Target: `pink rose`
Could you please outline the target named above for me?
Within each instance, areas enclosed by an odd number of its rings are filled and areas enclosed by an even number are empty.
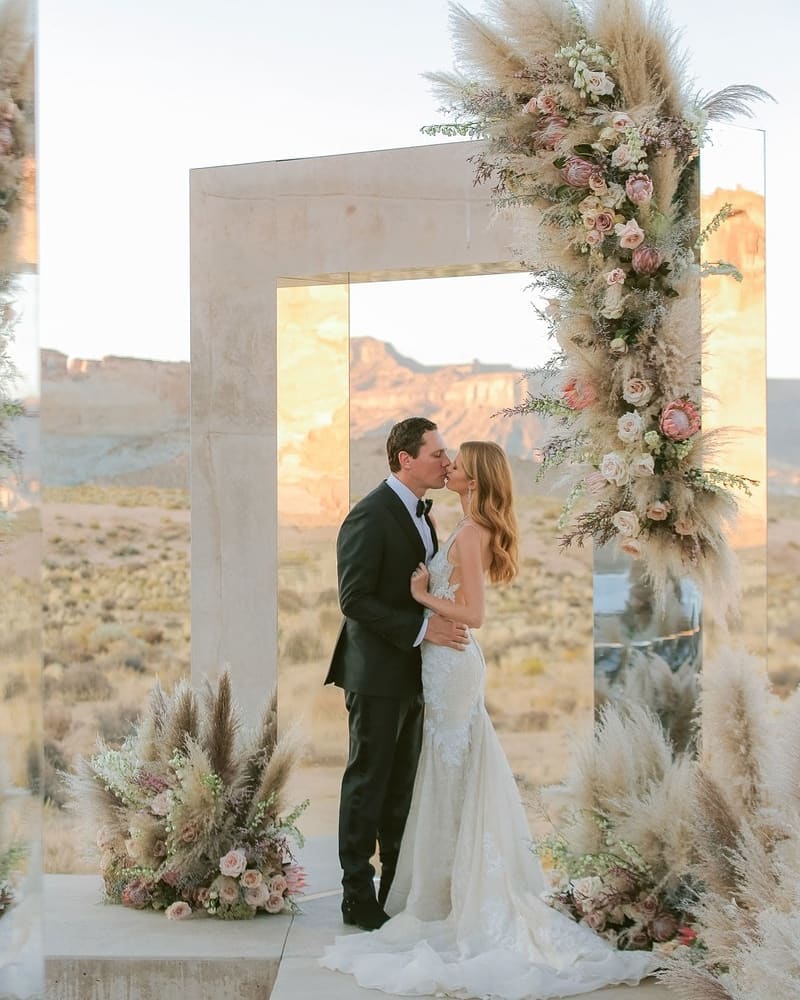
[[[176,869],[170,869],[161,874],[161,880],[170,887],[175,887],[182,877],[180,871]]]
[[[594,224],[595,228],[604,233],[611,232],[614,228],[615,225],[613,212],[603,211],[596,215]]]
[[[589,188],[596,194],[601,195],[607,193],[608,187],[605,179],[601,172],[598,170],[593,172],[589,179]]]
[[[603,241],[603,235],[599,230],[592,228],[585,234],[585,241],[589,246],[594,248],[600,245]]]
[[[589,181],[592,175],[597,169],[596,165],[578,156],[573,156],[568,158],[565,165],[561,171],[561,175],[567,185],[578,188],[584,188],[589,186]]]
[[[236,877],[246,870],[247,864],[247,860],[245,852],[241,849],[233,849],[221,858],[219,866],[221,874],[231,877]]]
[[[578,377],[575,377],[568,380],[565,384],[562,393],[562,397],[566,405],[570,408],[577,411],[582,410],[593,404],[596,399],[596,393],[591,383]]]
[[[219,876],[212,885],[212,888],[216,889],[221,902],[230,905],[238,901],[240,896],[240,891],[239,884],[236,879],[228,876]]]
[[[630,174],[626,181],[625,188],[628,199],[635,204],[644,204],[650,201],[653,195],[653,186],[652,181],[646,174],[640,173]]]
[[[242,874],[240,880],[242,886],[246,888],[254,888],[262,884],[263,878],[262,873],[256,869],[247,869]]]
[[[553,96],[545,93],[540,93],[533,101],[537,109],[542,113],[546,115],[554,115],[558,109],[557,102]]]
[[[635,219],[631,219],[624,223],[618,223],[615,227],[615,232],[619,239],[620,247],[627,249],[634,249],[643,243],[645,236],[644,232]]]
[[[196,893],[196,901],[198,905],[205,906],[209,901],[211,897],[211,890],[207,887],[200,887]]]
[[[607,488],[608,481],[599,470],[588,474],[584,478],[584,483],[589,494],[593,495],[597,495]]]
[[[165,911],[165,914],[168,919],[175,920],[181,920],[191,915],[191,907],[184,901],[176,901],[169,906]]]
[[[693,404],[687,400],[676,400],[667,405],[662,412],[659,424],[661,432],[672,441],[683,441],[688,439],[700,429],[701,422],[699,413]]]
[[[606,280],[608,285],[617,284],[623,284],[626,278],[626,273],[623,268],[617,267],[606,274]]]
[[[638,273],[647,276],[655,274],[663,262],[663,256],[658,250],[652,247],[642,245],[635,249],[632,256],[632,268]]]
[[[694,534],[695,530],[695,526],[689,518],[685,517],[681,517],[676,519],[673,525],[673,529],[675,533],[681,536],[689,536]]]
[[[552,150],[566,137],[568,129],[568,124],[565,117],[557,115],[553,115],[539,134],[540,145],[547,150]]]
[[[620,546],[622,552],[634,558],[637,558],[641,556],[643,549],[642,544],[635,538],[630,537],[625,539]]]
[[[268,897],[265,906],[266,911],[273,914],[281,912],[284,908],[284,899],[282,895],[275,893],[271,893]]]
[[[282,874],[278,874],[271,877],[268,884],[270,893],[284,895],[288,888],[288,883],[286,878]]]
[[[196,842],[198,834],[196,827],[192,824],[188,824],[182,828],[180,833],[179,838],[182,843],[190,844]]]
[[[646,508],[646,515],[648,519],[655,521],[665,521],[672,509],[669,501],[659,501],[652,501]]]
[[[627,114],[623,112],[615,112],[611,118],[611,125],[615,131],[621,132],[634,125],[633,119]]]

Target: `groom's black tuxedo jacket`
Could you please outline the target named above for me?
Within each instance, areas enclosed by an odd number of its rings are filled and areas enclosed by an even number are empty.
[[[423,623],[423,609],[410,595],[410,576],[418,563],[425,560],[424,545],[408,511],[396,493],[384,482],[355,505],[342,523],[337,540],[337,563],[340,606],[345,619],[338,637],[325,683],[334,683],[346,690],[371,695],[404,698],[421,691],[420,650],[413,645]],[[431,527],[435,551],[437,543],[435,530]]]

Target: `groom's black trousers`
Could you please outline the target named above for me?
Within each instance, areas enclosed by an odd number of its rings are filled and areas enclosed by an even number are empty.
[[[382,870],[381,903],[385,896],[395,869],[402,836],[410,804],[422,736],[423,702],[421,693],[402,699],[382,697],[346,691],[345,702],[349,715],[349,755],[342,782],[339,818],[339,855],[343,873],[344,896],[354,899],[374,899],[374,867],[369,862],[378,841]]]

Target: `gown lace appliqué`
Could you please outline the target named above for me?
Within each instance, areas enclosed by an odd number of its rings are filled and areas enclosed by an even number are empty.
[[[361,986],[397,995],[430,995],[498,1000],[541,1000],[578,995],[615,983],[635,984],[654,968],[650,952],[619,952],[590,930],[549,907],[541,897],[548,887],[534,854],[530,850],[531,838],[517,786],[484,705],[485,662],[479,646],[471,636],[465,652],[422,643],[422,678],[425,706],[423,741],[410,810],[386,910],[393,917],[378,931],[343,935],[327,948],[320,962],[324,967],[352,974]],[[455,532],[430,562],[430,590],[435,596],[453,599],[458,586],[450,583],[452,568],[448,556]]]

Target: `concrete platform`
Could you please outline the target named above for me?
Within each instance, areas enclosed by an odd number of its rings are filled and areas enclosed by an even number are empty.
[[[316,962],[325,945],[346,931],[340,920],[340,878],[334,838],[312,838],[298,856],[310,876],[300,916],[264,916],[246,922],[227,922],[201,916],[185,921],[168,921],[163,914],[106,905],[101,900],[101,879],[95,876],[45,876],[45,910],[46,1000],[270,1000],[375,1000],[385,994],[357,987],[352,978],[320,968]],[[664,1000],[671,996],[664,987],[649,981],[636,988],[612,987],[588,995],[599,1000]]]

